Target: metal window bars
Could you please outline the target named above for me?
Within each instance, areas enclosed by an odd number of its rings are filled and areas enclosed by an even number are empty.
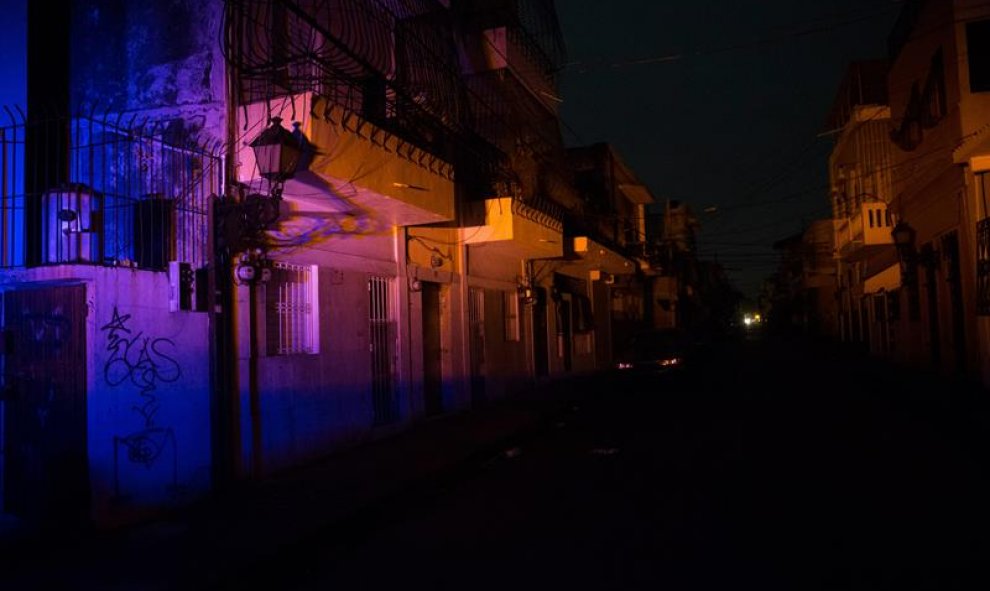
[[[371,368],[372,378],[372,402],[375,425],[384,425],[394,423],[399,417],[398,401],[395,380],[397,324],[394,302],[394,280],[386,277],[370,277],[368,281]]]
[[[266,332],[267,350],[269,355],[313,354],[318,352],[317,330],[318,324],[314,302],[315,298],[316,270],[313,266],[275,262],[271,271],[271,279],[267,282],[266,307]]]
[[[8,109],[9,125],[0,127],[0,268],[70,264],[117,266],[164,271],[170,260],[182,260],[201,267],[208,261],[208,197],[221,191],[222,171],[220,156],[193,141],[166,141],[163,126],[77,117],[30,121]]]

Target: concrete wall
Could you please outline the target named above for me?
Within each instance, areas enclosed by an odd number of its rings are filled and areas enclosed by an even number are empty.
[[[526,307],[520,303],[517,308],[518,340],[508,340],[506,333],[506,298],[518,298],[517,288],[522,271],[522,260],[507,254],[498,252],[497,248],[481,245],[468,247],[468,268],[467,285],[484,289],[485,357],[485,372],[486,394],[489,399],[496,399],[529,383],[532,376],[529,339],[533,338],[530,332],[526,330]]]
[[[317,265],[319,351],[313,354],[301,353],[282,355],[268,354],[266,328],[267,293],[263,286],[258,289],[258,325],[255,332],[259,345],[258,373],[260,402],[261,460],[265,471],[276,470],[323,455],[336,448],[371,437],[374,421],[372,402],[368,281],[372,276],[392,279],[393,308],[399,312],[398,292],[405,284],[398,278],[394,236],[346,237],[331,240],[319,248],[307,248],[273,253],[272,259],[296,265]],[[243,466],[250,466],[252,450],[252,423],[248,374],[250,331],[248,320],[249,286],[242,285],[237,288],[240,380],[241,388],[241,433],[244,451]],[[396,395],[407,399],[407,391],[400,387],[399,348],[396,352]],[[398,340],[407,336],[404,330],[395,335]]]
[[[896,121],[905,113],[913,83],[925,84],[918,72],[928,72],[933,54],[938,48],[942,48],[945,67],[947,114],[937,125],[923,131],[923,142],[912,151],[894,148],[895,213],[917,230],[917,248],[929,243],[938,251],[942,263],[936,271],[936,315],[929,314],[929,298],[923,267],[919,268],[921,318],[917,322],[907,319],[907,294],[902,294],[902,319],[898,334],[902,359],[911,364],[930,365],[933,344],[941,349],[941,360],[936,369],[953,373],[960,352],[955,350],[949,293],[945,281],[947,272],[940,242],[943,236],[956,231],[959,240],[965,338],[965,361],[969,374],[978,375],[981,363],[975,326],[971,320],[975,315],[975,220],[964,196],[968,195],[965,170],[954,161],[953,155],[961,140],[985,123],[990,98],[969,94],[964,25],[953,21],[976,18],[989,13],[985,8],[974,11],[970,2],[927,2],[916,30],[892,66],[889,82],[892,116]],[[939,335],[933,338],[931,329],[933,323],[938,323]]]
[[[168,311],[168,274],[153,272],[99,267],[61,266],[4,273],[7,290],[21,283],[40,285],[81,282],[86,286],[87,317],[75,320],[85,332],[87,353],[87,437],[92,516],[101,525],[125,523],[154,513],[166,507],[188,503],[206,494],[211,484],[210,429],[210,378],[207,317],[204,313]]]
[[[137,112],[143,113],[138,119],[166,120],[169,132],[182,135],[207,133],[223,139],[223,102],[225,98],[225,62],[219,44],[224,3],[218,0],[167,0],[163,2],[137,3],[124,0],[87,0],[73,3],[71,54],[71,109],[77,114],[129,113],[124,121]]]

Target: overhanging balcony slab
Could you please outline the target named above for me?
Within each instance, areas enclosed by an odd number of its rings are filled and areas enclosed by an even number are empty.
[[[417,225],[451,221],[454,217],[454,183],[452,165],[312,93],[304,93],[271,107],[271,115],[293,123],[293,129],[305,139],[304,157],[295,178],[286,183],[283,197],[289,205],[288,214],[299,217],[346,216],[363,220],[365,225],[377,227]],[[254,155],[245,143],[237,149],[241,182],[262,188],[266,183],[258,178]],[[268,117],[268,106],[248,105],[244,122],[260,130]]]
[[[558,270],[562,273],[581,276],[589,274],[593,271],[601,271],[614,275],[623,275],[635,273],[637,266],[635,262],[586,236],[579,236],[571,239],[571,250],[569,263]]]
[[[866,293],[878,293],[882,291],[894,291],[901,286],[901,274],[899,265],[894,264],[877,271],[875,274],[865,279],[862,290]]]
[[[462,241],[469,245],[485,245],[487,249],[520,258],[554,258],[563,256],[563,236],[560,222],[510,197],[500,197],[486,200],[482,205],[485,211],[477,216],[484,219],[484,224],[463,227],[461,231]]]
[[[643,205],[654,203],[654,199],[648,188],[644,184],[625,183],[621,183],[617,186],[623,194],[634,204]]]

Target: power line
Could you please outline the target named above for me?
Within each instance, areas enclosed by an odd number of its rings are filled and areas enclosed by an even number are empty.
[[[843,17],[839,20],[823,24],[791,25],[799,28],[778,35],[774,35],[748,42],[709,48],[686,52],[674,52],[668,54],[612,61],[598,60],[575,61],[564,64],[562,68],[578,68],[575,73],[582,74],[587,73],[590,68],[619,68],[627,66],[659,64],[677,62],[689,57],[699,57],[755,48],[786,40],[834,31],[838,29],[887,15],[899,7],[899,2],[888,2],[886,7],[878,10],[874,9],[866,15],[853,16],[862,9],[834,17]]]

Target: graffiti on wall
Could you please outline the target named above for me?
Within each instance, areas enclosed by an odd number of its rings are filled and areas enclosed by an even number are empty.
[[[178,463],[175,434],[171,427],[158,424],[156,417],[161,407],[159,386],[179,381],[182,375],[181,367],[174,355],[176,345],[171,339],[148,336],[142,331],[135,332],[130,323],[132,315],[121,313],[115,305],[111,320],[99,329],[105,334],[105,349],[108,355],[103,368],[104,381],[111,387],[134,387],[139,395],[131,410],[137,414],[142,424],[142,428],[127,435],[114,437],[114,490],[117,497],[121,497],[121,455],[126,456],[127,461],[150,470],[162,461],[171,460],[168,471],[169,487],[174,493],[178,488]]]

